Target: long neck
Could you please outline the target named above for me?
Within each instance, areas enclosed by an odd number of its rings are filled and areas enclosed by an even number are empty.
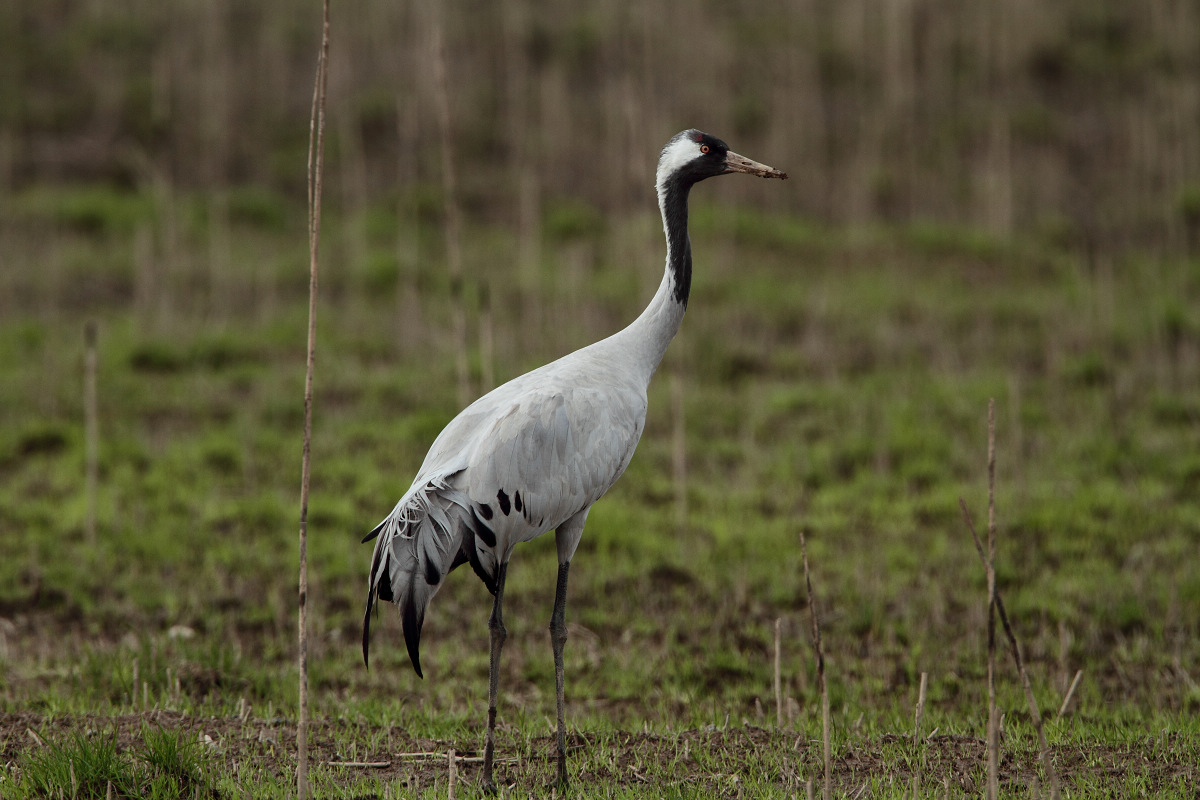
[[[644,370],[648,381],[661,361],[669,344],[679,329],[687,304],[691,287],[692,258],[688,230],[688,196],[692,184],[674,177],[659,182],[658,196],[667,248],[665,271],[657,292],[643,313],[623,331],[617,335],[632,352],[638,365]]]
[[[658,195],[667,245],[667,257],[664,283],[671,281],[673,299],[681,306],[680,317],[686,308],[690,291],[692,271],[692,257],[688,229],[688,197],[691,184],[683,184],[677,178],[665,182]],[[679,327],[676,321],[675,330]]]

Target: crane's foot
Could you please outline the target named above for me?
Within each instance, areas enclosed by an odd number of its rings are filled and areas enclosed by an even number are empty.
[[[547,791],[553,790],[557,792],[558,796],[562,797],[570,787],[570,782],[568,778],[564,760],[560,757],[557,769],[557,776],[555,780],[545,787]]]
[[[495,796],[498,794],[498,790],[493,781],[486,781],[481,784],[481,788],[486,795],[491,796]]]

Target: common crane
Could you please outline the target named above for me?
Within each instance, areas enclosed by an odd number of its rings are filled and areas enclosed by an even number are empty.
[[[515,546],[554,529],[559,567],[550,629],[555,669],[557,720],[557,781],[566,786],[563,649],[567,636],[565,609],[569,565],[581,538],[589,509],[615,483],[629,464],[646,422],[648,385],[683,318],[691,285],[692,257],[688,231],[688,195],[693,185],[706,178],[736,172],[786,180],[787,174],[731,152],[725,142],[695,129],[674,135],[661,152],[655,183],[667,246],[665,272],[657,292],[641,315],[623,330],[506,383],[476,400],[453,419],[434,441],[408,492],[362,542],[375,540],[363,628],[363,657],[368,662],[370,613],[377,600],[393,601],[399,609],[408,655],[420,677],[419,640],[427,606],[449,572],[468,562],[495,598],[490,618],[489,705],[482,780],[484,788],[494,792],[493,765],[499,661],[506,634],[502,611],[507,565]]]

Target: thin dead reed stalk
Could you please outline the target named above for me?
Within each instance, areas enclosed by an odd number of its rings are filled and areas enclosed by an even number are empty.
[[[926,697],[928,672],[921,672],[917,701],[915,706],[913,744],[914,749],[919,748],[921,741],[921,726]],[[915,753],[916,759],[914,773],[912,777],[912,797],[916,800],[919,796],[920,777],[922,764],[921,753]]]
[[[783,710],[781,676],[781,618],[776,618],[774,625],[774,645],[773,684],[776,707],[776,722],[777,728],[781,728],[783,723]]]
[[[89,545],[94,545],[96,541],[98,478],[98,449],[99,445],[97,384],[98,360],[97,348],[98,326],[94,320],[89,320],[84,327],[85,351],[85,369],[84,392],[86,454],[85,458],[86,514],[85,525],[86,539]]]
[[[1058,711],[1057,716],[1062,717],[1066,712],[1075,692],[1083,676],[1083,670],[1077,670],[1071,683],[1065,695],[1062,703]]]
[[[308,586],[307,563],[307,516],[311,469],[311,448],[313,377],[315,363],[316,307],[318,288],[318,260],[320,236],[326,93],[328,65],[329,33],[329,0],[324,0],[321,47],[319,55],[310,123],[310,140],[308,158],[309,241],[310,247],[310,287],[308,317],[299,530],[298,648],[299,702],[297,733],[297,795],[300,800],[306,800],[309,795],[308,770],[308,680],[307,600]]]
[[[812,587],[804,534],[802,529],[800,535],[801,550],[811,624],[812,635],[817,658],[818,683],[822,706],[823,780],[823,799],[828,800],[832,799],[831,778],[831,756],[829,700],[826,681],[823,649],[821,641],[819,619]]]
[[[921,726],[926,696],[927,683],[928,673],[922,672],[920,678],[918,697],[915,709],[914,730],[914,744],[919,744],[921,736]]]
[[[995,631],[996,597],[994,562],[995,546],[995,517],[994,494],[995,472],[995,432],[994,399],[989,397],[988,410],[988,434],[987,457],[988,481],[988,532],[987,553],[984,560],[987,578],[988,604],[987,637],[987,684],[988,706],[987,747],[987,800],[998,800],[999,729],[995,689]]]
[[[1047,775],[1051,782],[1051,798],[1059,798],[1059,788],[1057,776],[1050,757],[1050,752],[1041,717],[1024,664],[1018,643],[1008,618],[1000,595],[995,593],[995,608],[1009,643],[1011,652],[1023,685],[1032,720],[1038,733],[1041,751],[1039,755]],[[985,552],[974,526],[973,520],[964,502],[960,497],[960,506],[981,560],[986,560]],[[1070,699],[1069,694],[1063,705]],[[1077,678],[1081,677],[1081,673],[1077,673]]]
[[[1032,719],[1039,738],[1039,756],[1051,787],[1051,799],[1056,800],[1060,796],[1058,779],[1052,760],[1041,717],[1019,646],[995,583],[994,563],[995,541],[994,474],[994,401],[989,401],[988,449],[989,471],[989,516],[988,547],[986,551],[977,533],[972,518],[964,500],[960,498],[960,507],[978,554],[988,573],[989,595],[989,717],[988,741],[989,757],[989,796],[998,797],[998,754],[999,720],[992,720],[995,709],[994,676],[995,645],[994,640],[995,616],[999,617],[1023,686]]]

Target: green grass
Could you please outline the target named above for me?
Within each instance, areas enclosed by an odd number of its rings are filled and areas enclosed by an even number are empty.
[[[940,227],[834,229],[699,201],[692,230],[697,270],[689,315],[652,390],[647,432],[625,477],[594,510],[572,569],[566,649],[569,727],[582,738],[570,764],[587,796],[608,796],[793,796],[818,769],[820,725],[797,533],[805,529],[821,611],[834,720],[835,779],[842,792],[901,797],[919,767],[924,785],[978,794],[985,701],[985,580],[957,506],[963,496],[981,526],[986,515],[986,404],[997,398],[998,583],[1023,646],[1049,737],[1076,797],[1145,792],[1184,797],[1196,779],[1197,637],[1200,453],[1200,264],[1131,257],[1098,274],[1070,251]],[[285,222],[298,215],[279,198],[236,192],[229,270],[211,269],[203,200],[179,200],[179,250],[167,254],[154,239],[158,278],[141,301],[131,239],[140,224],[159,234],[164,220],[139,198],[91,192],[11,198],[15,221],[1,229],[0,364],[0,717],[0,758],[19,767],[0,792],[25,797],[71,787],[61,770],[142,793],[286,796],[292,789],[296,548],[306,286],[302,237]],[[389,210],[375,207],[352,225],[328,215],[318,342],[309,555],[315,784],[324,796],[445,796],[444,765],[395,763],[379,773],[327,765],[357,756],[390,761],[399,749],[477,753],[486,712],[488,593],[468,571],[449,579],[426,618],[422,682],[409,668],[396,621],[385,609],[375,627],[371,670],[361,666],[359,631],[369,548],[358,540],[398,499],[435,434],[456,411],[448,302],[436,235],[370,224]],[[496,325],[496,375],[502,380],[616,330],[639,311],[660,275],[660,234],[649,216],[598,224],[569,209],[560,213],[535,290],[514,273],[516,242],[502,230],[469,231],[468,274],[487,281]],[[499,753],[519,793],[549,781],[553,677],[547,633],[556,559],[550,539],[521,546],[509,571]],[[100,320],[100,492],[97,542],[84,541],[82,322]],[[1007,722],[1005,790],[1022,797],[1039,768],[1020,684],[1006,661],[1000,679]],[[688,483],[676,486],[669,372],[682,379]],[[774,731],[772,630],[783,617],[785,729]],[[395,235],[421,236],[420,297],[395,259]],[[924,729],[945,738],[907,745],[920,672],[931,675]],[[1070,717],[1053,719],[1074,670],[1085,670]],[[355,225],[367,231],[366,251],[347,242]],[[81,718],[98,733],[81,739],[68,731]],[[478,781],[468,762],[461,792]],[[47,730],[37,747],[24,729]],[[209,730],[216,745],[191,748]]]
[[[14,767],[11,788],[17,798],[57,796],[60,791],[70,790],[68,796],[75,798],[137,797],[145,799],[213,796],[217,780],[211,748],[188,732],[158,728],[142,723],[139,743],[123,746],[118,743],[116,731],[79,730],[59,738],[48,740],[44,746],[27,751]]]

